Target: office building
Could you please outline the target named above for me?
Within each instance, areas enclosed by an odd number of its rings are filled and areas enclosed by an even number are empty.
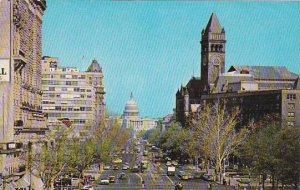
[[[0,4],[0,97],[0,175],[2,184],[0,188],[3,189],[28,188],[30,186],[34,188],[39,188],[35,182],[26,180],[25,169],[26,171],[26,160],[24,159],[29,151],[36,151],[43,141],[47,129],[46,124],[46,118],[41,109],[42,92],[41,89],[41,67],[40,63],[42,56],[42,19],[46,6],[46,0],[2,0]]]
[[[274,114],[279,116],[283,126],[291,126],[300,125],[300,98],[299,75],[287,70],[285,66],[261,66],[233,65],[229,68],[228,72],[225,72],[225,50],[226,40],[225,29],[221,27],[216,15],[213,13],[210,18],[206,28],[202,30],[201,37],[201,77],[192,77],[186,86],[182,86],[176,93],[176,120],[180,122],[182,126],[189,127],[189,122],[188,118],[200,111],[200,108],[204,103],[213,102],[219,99],[226,99],[229,106],[238,106],[241,110],[242,125],[253,119],[258,120],[262,118],[267,114]]]
[[[85,72],[82,72],[78,69],[74,67],[60,67],[59,65],[58,58],[54,57],[44,56],[42,60],[42,91],[43,89],[42,103],[43,113],[46,113],[48,117],[48,126],[52,131],[56,127],[70,127],[74,128],[75,133],[72,133],[73,137],[82,137],[88,135],[87,132],[96,127],[99,126],[100,121],[104,111],[105,106],[104,97],[105,91],[104,93],[103,76],[102,69],[96,60],[93,60],[92,62]]]

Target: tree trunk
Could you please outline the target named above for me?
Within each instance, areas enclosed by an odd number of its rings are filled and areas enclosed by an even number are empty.
[[[275,177],[273,173],[272,175],[272,180],[271,178],[272,182],[272,190],[275,190]]]

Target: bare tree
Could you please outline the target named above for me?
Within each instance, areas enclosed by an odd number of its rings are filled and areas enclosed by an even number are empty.
[[[216,175],[219,176],[219,181],[221,181],[222,175],[221,175],[224,170],[224,160],[238,148],[244,141],[248,135],[248,131],[247,127],[238,127],[240,115],[240,109],[236,107],[230,107],[224,102],[220,101],[213,104],[205,104],[201,109],[198,116],[198,120],[197,124],[192,127],[194,140],[197,142],[200,147],[200,150],[195,149],[195,151],[199,151],[198,155],[202,155],[207,164],[210,163],[215,170]]]

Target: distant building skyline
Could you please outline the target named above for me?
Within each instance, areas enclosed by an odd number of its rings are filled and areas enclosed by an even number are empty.
[[[104,81],[106,92],[106,104],[109,111],[122,114],[124,102],[128,99],[128,93],[133,92],[139,105],[141,117],[160,117],[172,113],[175,106],[174,96],[180,85],[186,85],[191,76],[200,77],[200,43],[201,31],[205,26],[212,12],[216,13],[226,31],[226,66],[225,71],[230,65],[271,66],[285,66],[296,74],[300,74],[300,40],[299,36],[300,28],[299,2],[200,2],[196,1],[188,2],[126,2],[75,1],[64,1],[52,0],[47,4],[48,10],[45,14],[43,24],[43,55],[58,56],[62,66],[75,66],[82,70],[87,67],[93,58],[97,59],[106,74]]]

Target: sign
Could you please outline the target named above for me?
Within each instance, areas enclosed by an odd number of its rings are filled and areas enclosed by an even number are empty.
[[[9,59],[0,59],[0,82],[9,82],[10,80],[10,64]]]

